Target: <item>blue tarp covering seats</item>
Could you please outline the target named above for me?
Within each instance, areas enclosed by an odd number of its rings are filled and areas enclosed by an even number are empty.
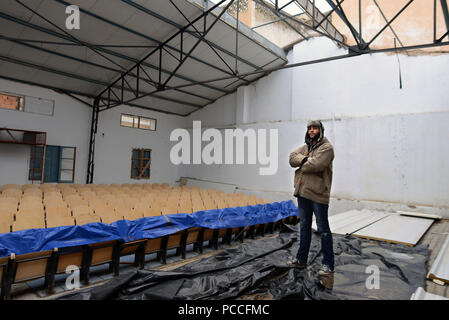
[[[200,211],[192,214],[176,214],[164,216],[148,217],[132,221],[126,220],[120,220],[111,224],[93,223],[81,226],[71,226],[42,229],[33,229],[14,232],[10,233],[0,234],[0,257],[5,257],[13,253],[17,255],[54,249],[77,246],[120,239],[124,242],[128,242],[143,239],[152,239],[161,237],[191,228],[198,227],[213,229],[236,228],[279,221],[285,218],[298,215],[297,209],[292,200],[261,205]]]

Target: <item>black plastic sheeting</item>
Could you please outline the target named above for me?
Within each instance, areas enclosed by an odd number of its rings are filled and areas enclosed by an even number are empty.
[[[137,270],[119,276],[102,285],[67,294],[57,299],[84,300],[143,300],[160,299],[183,300],[216,300],[229,299],[246,300],[275,299],[328,300],[351,299],[408,300],[417,287],[425,287],[426,267],[429,254],[428,246],[417,246],[413,248],[402,245],[372,242],[354,237],[334,234],[335,271],[333,276],[319,277],[317,273],[322,259],[320,238],[317,232],[313,233],[307,269],[300,269],[287,266],[286,262],[294,257],[299,245],[297,226],[285,225],[277,236],[250,241],[223,250],[213,256],[195,261],[170,271],[146,270]]]

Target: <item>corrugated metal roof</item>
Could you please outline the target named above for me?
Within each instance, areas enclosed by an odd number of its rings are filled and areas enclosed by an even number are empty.
[[[208,1],[175,0],[171,2],[166,0],[79,0],[75,3],[62,0],[19,0],[24,5],[12,0],[0,1],[0,77],[51,87],[95,97],[125,72],[141,61],[142,77],[146,81],[139,81],[139,89],[144,93],[154,92],[155,87],[152,82],[159,78],[160,69],[162,80],[167,79],[175,69],[175,74],[166,85],[170,87],[195,84],[187,88],[158,92],[133,101],[134,104],[177,114],[186,115],[233,91],[239,86],[260,77],[263,73],[249,76],[243,79],[236,78],[212,83],[194,84],[198,82],[233,75],[236,66],[239,74],[280,66],[287,62],[284,51],[239,22],[237,33],[235,18],[225,13],[184,63],[177,69],[181,52],[181,37],[176,37],[163,47],[161,64],[157,53],[142,61],[145,56],[195,18],[215,5]],[[184,55],[201,38],[196,31],[205,28],[201,19],[184,31],[182,49]],[[67,5],[77,4],[80,9],[80,30],[67,30],[65,24],[68,15],[65,11]],[[124,101],[133,97],[138,78],[133,76],[127,80],[124,92]],[[207,15],[206,26],[210,25],[222,9],[217,7]]]

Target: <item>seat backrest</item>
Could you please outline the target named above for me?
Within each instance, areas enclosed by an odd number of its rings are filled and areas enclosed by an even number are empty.
[[[192,207],[193,206],[180,205],[178,208],[178,213],[187,213],[189,214],[193,212]]]
[[[146,202],[139,202],[134,205],[134,209],[140,211],[144,211],[149,208],[149,204]]]
[[[107,205],[107,202],[105,200],[97,198],[89,200],[88,201],[88,205],[94,209],[95,210],[96,208],[103,207]]]
[[[39,211],[43,211],[44,209],[43,203],[41,202],[25,202],[19,204],[18,211],[35,211],[35,210]]]
[[[43,200],[42,197],[38,197],[33,195],[34,196],[26,195],[26,196],[24,195],[20,200],[20,204],[31,203],[42,204]]]
[[[110,224],[119,220],[123,220],[123,215],[118,214],[115,210],[108,209],[104,211],[102,210],[97,212],[96,215],[101,217],[102,222],[108,224]]]
[[[61,205],[59,206],[54,206],[46,208],[45,211],[47,219],[47,221],[49,217],[56,217],[71,216],[71,212],[69,208],[67,206]]]
[[[75,225],[75,221],[73,217],[68,215],[53,215],[47,216],[46,223],[47,228],[51,228],[65,226],[71,226]]]
[[[161,208],[157,208],[153,207],[152,209],[150,206],[150,208],[144,211],[144,217],[147,217],[158,216],[162,215],[162,210]]]
[[[103,205],[97,205],[93,207],[94,212],[96,215],[100,215],[107,214],[114,211],[114,209],[113,207],[106,204],[101,204]]]
[[[43,207],[36,207],[30,206],[28,207],[19,207],[19,209],[16,215],[16,217],[20,215],[34,217],[44,217],[44,211]]]
[[[64,197],[70,196],[71,195],[78,195],[78,193],[76,189],[72,188],[63,188],[65,189],[61,189],[61,192]]]
[[[51,197],[61,197],[62,199],[62,193],[59,191],[58,190],[54,191],[44,192],[44,198]]]
[[[0,221],[7,221],[12,223],[16,214],[17,214],[17,210],[15,210],[12,208],[4,208],[0,207]]]
[[[9,201],[5,201],[2,199],[8,199],[6,198],[0,198],[0,208],[8,209],[17,211],[18,207],[18,205],[17,201],[14,200],[14,198],[9,198],[13,200]]]
[[[11,231],[12,219],[9,219],[9,221],[5,220],[7,219],[0,218],[0,234],[5,233],[9,233]]]
[[[90,190],[84,190],[86,191],[81,191],[80,193],[81,197],[83,197],[85,199],[94,198],[96,197],[96,193]]]
[[[1,187],[1,191],[4,191],[10,189],[21,190],[21,189],[20,185],[16,184],[6,184]]]
[[[93,209],[90,207],[86,205],[80,205],[72,207],[72,215],[75,217],[82,215],[90,214],[94,214]]]
[[[65,206],[63,207],[68,207],[68,204],[63,200],[62,199],[50,198],[51,199],[44,200],[44,206],[45,208],[56,207]]]
[[[78,225],[83,225],[91,223],[100,222],[101,222],[100,217],[96,215],[92,214],[83,214],[85,215],[80,215],[75,217],[76,223]]]
[[[88,201],[84,199],[80,198],[69,198],[71,199],[67,199],[66,201],[69,207],[74,208],[72,207],[83,206],[88,206]]]
[[[212,201],[207,201],[204,205],[205,209],[208,210],[212,210],[217,209],[217,205]]]
[[[162,213],[163,215],[176,214],[178,213],[178,209],[177,205],[176,207],[171,206],[167,206],[162,208]]]
[[[15,198],[20,199],[22,195],[22,191],[18,189],[7,189],[3,191],[2,192],[2,197],[11,197]]]
[[[16,265],[16,269],[15,273],[14,282],[20,282],[37,278],[45,276],[47,268],[47,265],[53,251],[42,251],[40,252],[35,252],[16,256],[15,261]]]
[[[45,228],[45,222],[42,216],[41,218],[34,216],[32,216],[18,215],[16,216],[16,220],[12,225],[12,231],[26,230],[28,229]]]
[[[38,189],[34,189],[28,188],[30,189],[24,189],[23,191],[23,195],[32,195],[37,196],[41,198],[42,198],[42,190]]]
[[[131,220],[136,220],[144,217],[144,213],[145,212],[136,210],[128,209],[123,212],[124,219]]]

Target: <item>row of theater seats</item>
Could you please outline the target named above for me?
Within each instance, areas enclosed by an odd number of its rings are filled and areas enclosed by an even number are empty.
[[[36,228],[49,228],[62,226],[81,225],[97,222],[109,224],[121,219],[134,220],[146,217],[180,213],[191,213],[206,210],[262,204],[270,201],[266,199],[259,199],[254,196],[247,196],[242,193],[235,193],[229,194],[209,188],[203,189],[197,187],[177,186],[171,187],[167,184],[153,184],[146,183],[142,184],[83,185],[77,184],[70,185],[66,184],[43,184],[39,186],[31,184],[21,186],[12,184],[2,186],[0,198],[0,233],[4,233]]]
[[[72,220],[62,223],[83,223],[81,219],[85,214],[83,206],[89,208],[88,215],[99,216],[100,220],[107,223],[130,212],[138,212],[143,204],[143,215],[187,212],[210,209],[251,205],[265,203],[269,201],[246,196],[242,194],[229,194],[211,189],[202,189],[194,187],[171,187],[167,184],[113,185],[49,185],[43,184],[39,187],[31,185],[6,185],[1,188],[0,205],[0,219],[10,215],[14,218],[11,229],[16,230],[14,224],[23,221],[22,214],[26,217],[38,216],[39,222],[43,215],[47,228],[56,225],[55,220],[67,217]],[[247,237],[253,238],[258,234],[263,235],[267,232],[271,233],[283,223],[297,223],[297,218],[293,216],[275,222],[238,228],[214,229],[194,227],[154,239],[142,239],[126,242],[119,240],[95,243],[67,248],[62,248],[19,255],[12,254],[8,257],[0,257],[0,274],[1,284],[0,299],[11,299],[11,285],[44,277],[45,281],[44,286],[49,292],[53,292],[56,274],[65,274],[68,266],[77,266],[80,271],[81,280],[89,284],[89,275],[91,267],[103,264],[109,264],[109,272],[119,275],[120,257],[134,255],[134,266],[141,268],[145,265],[148,254],[156,253],[158,260],[165,264],[168,250],[176,249],[176,253],[185,259],[187,246],[193,243],[193,249],[202,252],[204,242],[208,241],[211,248],[218,249],[219,238],[224,243],[230,244],[232,240],[242,241]],[[102,206],[106,206],[108,213],[113,212],[116,216],[110,218],[101,210]],[[1,211],[3,207],[14,209],[11,211]]]
[[[91,267],[109,263],[109,273],[113,273],[116,277],[119,273],[120,257],[134,255],[134,267],[143,268],[148,261],[147,255],[156,253],[158,260],[165,264],[168,250],[176,249],[176,255],[181,255],[185,260],[187,246],[193,244],[193,250],[203,253],[203,243],[209,241],[208,245],[217,251],[220,238],[223,244],[231,244],[232,240],[242,242],[249,237],[254,238],[257,234],[264,236],[266,232],[271,233],[280,227],[281,223],[297,223],[297,218],[293,216],[276,222],[259,225],[225,229],[192,228],[154,239],[143,239],[127,242],[116,240],[60,249],[56,248],[52,250],[19,255],[12,254],[8,257],[0,258],[0,273],[1,285],[0,300],[6,300],[11,298],[11,289],[13,284],[25,282],[45,277],[44,288],[50,293],[54,293],[55,275],[66,273],[67,268],[78,267],[80,271],[80,277],[84,284],[88,284]]]

